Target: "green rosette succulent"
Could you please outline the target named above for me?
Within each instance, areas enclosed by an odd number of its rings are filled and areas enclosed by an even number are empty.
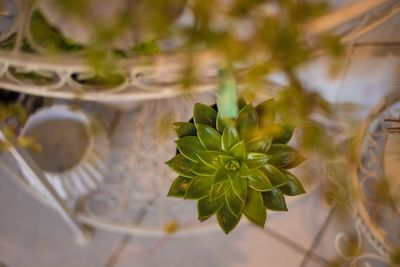
[[[240,110],[237,117],[233,120],[222,120],[218,114],[217,108],[198,103],[194,106],[194,115],[191,121],[174,123],[174,127],[179,139],[176,142],[178,150],[176,155],[166,163],[171,168],[180,175],[173,182],[169,191],[168,196],[193,200],[197,200],[198,218],[202,222],[216,214],[218,222],[223,231],[227,234],[235,228],[243,215],[250,221],[263,228],[267,217],[267,209],[278,211],[288,211],[284,195],[294,196],[305,192],[300,182],[288,169],[298,166],[304,159],[299,152],[287,144],[291,138],[294,130],[281,122],[275,122],[276,112],[274,99],[267,100],[254,107],[240,99],[238,105]]]

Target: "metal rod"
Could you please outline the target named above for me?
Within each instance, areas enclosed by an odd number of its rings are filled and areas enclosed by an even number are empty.
[[[86,226],[77,222],[75,217],[72,211],[66,204],[62,198],[61,198],[47,179],[45,174],[37,165],[32,159],[26,151],[18,147],[13,141],[8,139],[0,128],[0,139],[8,145],[8,149],[11,154],[24,169],[28,172],[38,185],[40,185],[43,187],[45,196],[49,201],[56,209],[61,216],[64,221],[75,234],[77,239],[78,243],[83,245],[87,243],[90,239],[91,235],[91,230]]]

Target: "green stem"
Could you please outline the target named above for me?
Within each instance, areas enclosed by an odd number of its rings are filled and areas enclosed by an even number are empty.
[[[220,82],[217,101],[218,111],[222,119],[233,119],[237,117],[238,113],[237,98],[238,100],[237,91],[237,87],[236,80],[233,74],[230,70],[225,69],[220,71]]]

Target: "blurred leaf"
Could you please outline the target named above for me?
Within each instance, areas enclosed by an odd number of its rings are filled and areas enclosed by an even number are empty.
[[[187,189],[185,196],[186,199],[200,199],[205,197],[208,196],[212,183],[212,177],[208,176],[199,176],[197,177],[192,179]]]
[[[278,187],[283,185],[287,183],[287,179],[286,177],[279,169],[272,165],[267,163],[268,164],[265,164],[261,170],[266,176],[274,187]]]
[[[195,162],[199,162],[199,158],[197,156],[198,153],[205,150],[198,137],[190,136],[186,136],[176,141],[179,152],[184,156],[189,159]]]
[[[228,179],[228,175],[227,171],[224,166],[221,166],[217,171],[214,177],[214,182],[212,183],[216,184],[227,180]]]
[[[209,126],[214,127],[216,126],[216,122],[217,112],[209,106],[200,103],[196,103],[194,109],[194,113],[193,111],[194,116],[193,118],[196,125],[200,124],[204,124]]]
[[[300,181],[294,175],[289,172],[285,170],[281,170],[282,172],[285,176],[287,180],[287,184],[284,185],[280,187],[281,191],[286,195],[293,196],[299,195],[305,193],[305,191]]]
[[[275,120],[275,102],[273,98],[266,100],[259,104],[255,107],[258,116],[260,127],[267,127],[267,126],[272,124]]]
[[[207,125],[201,124],[197,124],[197,134],[201,143],[202,143],[204,147],[208,150],[220,151],[221,149],[221,136],[219,132],[213,128]]]
[[[217,169],[221,164],[219,158],[219,156],[224,155],[220,152],[216,151],[200,151],[199,153],[198,151],[197,157],[204,163],[208,166],[212,168]]]
[[[281,144],[273,144],[270,148],[268,152],[268,156],[270,156],[270,158],[269,163],[279,168],[285,168],[287,169],[295,167],[305,161],[305,158],[301,156],[299,152],[293,148],[287,145]]]
[[[249,136],[247,136],[251,131],[257,127],[257,115],[256,111],[253,106],[250,104],[240,110],[237,120],[237,128],[241,139],[247,138]]]
[[[182,138],[186,136],[196,136],[197,131],[195,126],[193,123],[183,122],[177,122],[172,124],[176,133],[179,138]]]
[[[276,211],[288,211],[284,196],[281,191],[277,188],[275,188],[270,191],[264,192],[262,192],[262,194],[264,206],[268,209]]]
[[[264,164],[268,162],[269,158],[269,156],[263,153],[257,152],[249,152],[246,154],[246,158],[245,162],[247,166],[251,169],[257,169],[264,165]]]
[[[240,220],[240,217],[238,217],[231,213],[231,212],[227,206],[228,205],[224,205],[218,212],[217,215],[217,219],[220,226],[226,234],[227,234],[233,230],[236,227]]]
[[[241,160],[245,159],[246,153],[245,145],[244,141],[241,141],[237,143],[232,147],[231,148],[228,153],[232,156],[236,158]]]
[[[183,198],[185,195],[187,189],[192,179],[181,177],[183,176],[178,176],[173,182],[169,190],[168,195],[168,196],[175,197]]]
[[[263,204],[263,200],[262,197],[261,192],[256,191],[249,188],[246,201],[244,209],[244,213],[247,218],[253,223],[257,225],[262,228],[263,228],[266,220],[266,210]]]
[[[198,216],[199,221],[203,221],[209,218],[214,214],[220,210],[225,203],[225,198],[221,197],[213,201],[210,201],[209,197],[205,197],[205,198],[199,200],[197,204]]]
[[[177,155],[165,163],[169,166],[169,167],[182,176],[190,178],[194,178],[196,175],[191,171],[194,166],[194,162],[188,159],[182,155],[181,154],[177,154]]]
[[[239,142],[239,135],[237,131],[234,127],[230,126],[227,126],[224,130],[222,136],[222,150],[225,151],[229,151],[235,144]]]
[[[238,197],[243,201],[247,200],[246,199],[247,193],[247,181],[246,179],[242,179],[239,177],[237,172],[236,175],[233,177],[229,176],[231,185],[232,188],[237,197]]]
[[[233,214],[237,217],[241,217],[243,210],[245,202],[238,197],[234,192],[232,188],[229,188],[225,193],[225,199],[228,207],[232,214]]]
[[[261,171],[257,169],[258,170],[253,170],[249,173],[251,174],[247,176],[247,182],[249,187],[257,191],[267,191],[272,189],[273,188],[271,183],[268,179]]]

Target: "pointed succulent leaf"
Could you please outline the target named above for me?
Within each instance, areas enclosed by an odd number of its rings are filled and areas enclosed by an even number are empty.
[[[208,150],[220,151],[221,149],[221,135],[218,131],[211,127],[207,125],[202,124],[198,124],[197,127],[197,134],[201,143],[202,143],[204,147]]]
[[[239,110],[243,109],[247,104],[243,97],[240,97],[238,100],[238,106]]]
[[[230,187],[229,181],[226,180],[226,181],[220,183],[214,184],[212,185],[210,193],[210,201],[217,199],[225,194],[225,193]]]
[[[244,160],[246,155],[246,150],[244,141],[243,140],[237,143],[229,150],[228,154],[232,156],[237,159],[242,160]]]
[[[236,227],[240,220],[240,217],[238,217],[231,213],[231,212],[227,206],[228,205],[224,205],[218,212],[217,215],[217,219],[218,223],[224,232],[227,234],[233,230]]]
[[[228,174],[224,166],[221,166],[217,171],[215,174],[214,178],[214,182],[213,183],[215,184],[220,183],[228,179]]]
[[[282,170],[283,174],[286,176],[287,180],[287,184],[284,184],[286,185],[280,187],[281,191],[286,195],[293,196],[299,195],[305,193],[305,191],[300,181],[291,173],[285,170]]]
[[[245,202],[238,197],[231,188],[227,190],[225,194],[225,199],[228,207],[232,214],[233,214],[237,217],[240,217],[243,211],[243,209]]]
[[[256,111],[253,106],[250,103],[240,110],[237,120],[237,129],[241,138],[245,138],[249,137],[249,133],[255,129],[256,129],[258,123],[257,120],[257,115]]]
[[[287,169],[295,167],[302,163],[305,159],[303,156],[301,156],[299,152],[293,148],[287,145],[283,144],[273,144],[270,149],[269,148],[268,154],[270,157],[269,163],[279,168],[283,168]]]
[[[264,206],[262,197],[261,192],[256,191],[251,189],[249,189],[247,195],[247,197],[244,209],[244,213],[247,218],[253,223],[257,225],[262,228],[264,227],[266,219],[266,210]]]
[[[275,112],[276,114],[275,102],[273,98],[272,98],[262,102],[255,107],[256,110],[258,115],[260,128],[261,127],[265,127],[272,124],[275,120]]]
[[[202,145],[198,137],[190,136],[186,136],[176,141],[179,152],[184,156],[189,159],[195,162],[199,162],[199,158],[197,156],[198,153],[205,150],[205,149]]]
[[[202,151],[197,154],[198,159],[200,159],[200,161],[204,163],[208,166],[215,169],[220,168],[218,167],[222,164],[221,163],[219,159],[219,155],[224,155],[220,153],[222,152],[217,151],[213,151],[209,150],[211,151]]]
[[[235,173],[237,174],[233,177],[229,176],[230,180],[231,186],[235,194],[243,201],[247,200],[246,199],[247,193],[247,179],[242,179],[240,178],[238,173]]]
[[[178,176],[173,182],[171,186],[167,195],[173,197],[183,198],[185,195],[187,189],[192,179],[187,178],[180,176]]]
[[[212,182],[212,177],[208,176],[199,176],[197,177],[192,179],[186,191],[185,198],[188,199],[200,199],[206,197],[209,193],[211,188]]]
[[[280,123],[277,123],[275,124],[276,128],[279,128],[279,130],[277,134],[275,135],[273,139],[273,143],[286,144],[289,142],[292,137],[294,133],[294,128],[288,125]]]
[[[273,187],[272,185],[266,176],[261,171],[256,169],[257,170],[252,170],[249,176],[247,176],[248,180],[247,182],[249,187],[257,191],[267,191],[272,189]]]
[[[202,162],[199,162],[194,165],[191,171],[191,172],[197,176],[212,176],[216,173],[216,169],[210,167]]]
[[[222,154],[224,155],[220,155],[219,157],[221,164],[225,166],[225,164],[226,164],[230,161],[236,159],[233,157],[228,155]]]
[[[274,187],[278,187],[286,184],[287,183],[287,179],[286,177],[279,169],[272,165],[267,163],[261,168],[260,169],[266,176]]]
[[[276,111],[275,106],[275,99],[274,101],[273,97],[262,102],[256,106],[256,109],[260,126],[261,127],[266,127],[274,123],[275,119],[275,115]]]
[[[228,124],[228,119],[222,119],[220,115],[221,114],[218,114],[216,120],[216,130],[217,128],[218,132],[223,133],[223,132],[225,128]]]
[[[278,189],[280,188],[274,188],[273,190],[266,192],[262,192],[263,202],[265,207],[268,209],[276,211],[288,211],[284,196],[280,190]]]
[[[225,198],[221,197],[213,201],[210,201],[209,197],[206,197],[201,199],[197,202],[198,218],[201,222],[209,218],[221,209],[225,202]]]
[[[182,138],[186,136],[196,136],[197,131],[195,126],[193,123],[185,122],[177,122],[173,124],[173,127],[176,133],[179,138]]]
[[[258,152],[250,152],[246,154],[246,159],[245,161],[247,165],[250,169],[255,169],[259,168],[268,162],[269,158],[266,154]]]
[[[245,178],[251,174],[251,171],[247,165],[243,162],[241,162],[241,165],[239,170],[239,174],[241,178]]]
[[[229,151],[235,144],[239,142],[239,136],[238,132],[235,128],[231,126],[227,126],[224,130],[222,135],[222,139],[221,146],[223,151]]]
[[[216,122],[217,113],[214,109],[207,105],[199,103],[196,103],[194,109],[194,117],[193,115],[194,122],[196,126],[199,124],[204,124],[215,128]]]
[[[260,152],[264,153],[268,152],[269,149],[272,143],[272,138],[270,137],[256,137],[248,142],[247,144],[246,142],[246,147],[247,151],[252,152]]]
[[[190,178],[192,178],[196,176],[191,170],[195,164],[194,162],[188,159],[182,155],[181,154],[177,154],[177,155],[165,163],[169,166],[169,167],[182,176]]]

